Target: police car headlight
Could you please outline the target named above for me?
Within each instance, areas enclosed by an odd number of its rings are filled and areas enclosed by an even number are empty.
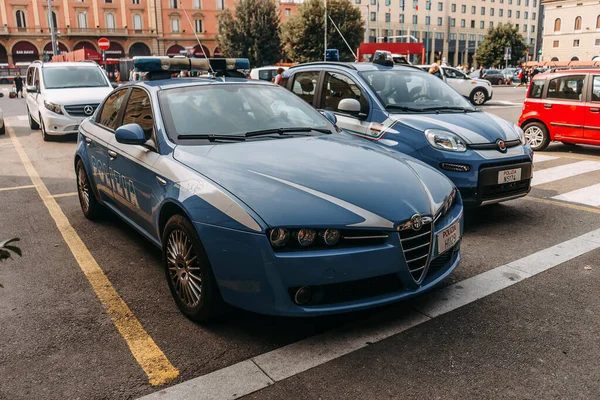
[[[520,127],[515,124],[513,125],[514,129],[518,136],[522,144],[524,145],[528,142],[527,141],[525,137],[524,132]]]
[[[47,109],[57,114],[63,114],[62,110],[60,105],[46,101],[44,101],[44,104]]]
[[[434,147],[443,150],[451,151],[456,152],[465,152],[467,149],[466,143],[457,135],[451,132],[442,130],[434,129],[429,129],[425,131],[425,135],[429,143]]]

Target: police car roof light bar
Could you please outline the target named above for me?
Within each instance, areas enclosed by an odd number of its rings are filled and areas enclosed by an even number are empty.
[[[149,80],[158,79],[164,79],[170,77],[170,74],[182,71],[198,70],[215,72],[213,71],[219,71],[249,69],[249,60],[242,58],[221,58],[191,59],[184,57],[173,57],[152,56],[148,57],[134,57],[133,62],[134,68],[138,71],[150,74]]]

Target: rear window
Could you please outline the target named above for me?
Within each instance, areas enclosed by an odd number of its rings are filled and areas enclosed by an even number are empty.
[[[276,72],[276,70],[274,69],[262,69],[264,70],[259,70],[259,79],[262,80],[271,81],[274,76],[275,76]]]
[[[529,95],[528,97],[531,98],[541,98],[545,82],[545,80],[541,79],[537,80],[533,80],[532,83]]]

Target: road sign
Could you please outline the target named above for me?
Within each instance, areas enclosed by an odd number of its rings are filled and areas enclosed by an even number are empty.
[[[511,58],[511,48],[510,46],[506,46],[504,50],[504,60],[510,60]]]
[[[109,49],[110,45],[110,41],[106,38],[100,38],[98,41],[98,45],[100,49],[105,50]]]

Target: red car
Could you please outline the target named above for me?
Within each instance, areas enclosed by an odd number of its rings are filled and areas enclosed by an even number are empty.
[[[566,145],[583,144],[600,145],[600,69],[573,69],[536,75],[530,84],[519,121],[519,126],[524,130],[525,136],[534,151],[544,150],[551,141],[560,141]]]

